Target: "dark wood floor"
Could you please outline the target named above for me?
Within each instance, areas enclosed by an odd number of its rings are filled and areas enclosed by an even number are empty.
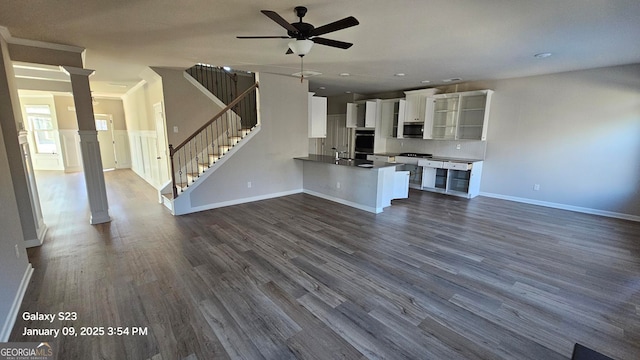
[[[156,202],[156,193],[131,171],[106,172],[112,223],[90,227],[82,174],[38,173],[38,179],[49,232],[43,247],[28,251],[35,271],[20,311],[42,312],[77,311],[78,320],[52,323],[17,320],[10,341],[38,341],[52,338],[21,336],[24,328],[103,326],[147,327],[148,335],[63,337],[53,341],[61,351],[60,359],[335,359],[568,359],[577,341],[616,359],[640,359],[640,223],[587,215],[481,197],[469,200],[412,190],[409,200],[397,201],[383,213],[375,215],[303,194],[176,217]]]

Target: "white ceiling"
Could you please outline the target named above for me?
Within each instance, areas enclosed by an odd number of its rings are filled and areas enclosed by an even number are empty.
[[[317,27],[351,15],[361,21],[359,26],[324,35],[328,38],[355,43],[351,49],[343,50],[316,45],[304,59],[305,70],[319,71],[322,75],[310,79],[310,89],[323,96],[346,92],[369,93],[440,85],[443,79],[460,78],[466,81],[517,77],[640,62],[640,0],[634,0],[340,0],[310,0],[305,3],[286,0],[255,1],[189,0],[67,0],[63,2],[47,0],[1,0],[0,5],[0,25],[7,27],[13,37],[73,45],[86,48],[86,67],[97,70],[91,84],[121,93],[140,79],[139,74],[147,66],[187,68],[196,63],[227,65],[237,69],[285,74],[300,72],[300,59],[293,55],[285,55],[288,39],[237,40],[236,35],[286,35],[285,30],[261,13],[261,9],[274,10],[290,22],[297,21],[292,9],[298,5],[308,6],[308,12],[304,20]],[[550,51],[553,56],[538,60],[533,54]],[[395,77],[394,73],[406,73],[405,77]],[[338,76],[343,72],[351,73],[349,77]],[[327,90],[316,90],[323,85]]]

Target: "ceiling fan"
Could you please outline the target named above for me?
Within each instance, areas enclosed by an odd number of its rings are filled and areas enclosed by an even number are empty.
[[[237,36],[238,39],[269,39],[273,38],[280,39],[293,39],[289,44],[288,54],[294,53],[302,57],[308,53],[314,43],[322,45],[344,49],[350,48],[353,44],[351,43],[324,38],[318,36],[358,25],[359,23],[355,17],[351,16],[316,28],[311,24],[303,22],[303,18],[307,12],[307,8],[303,6],[297,6],[294,10],[297,17],[299,18],[299,22],[289,23],[276,12],[269,10],[261,10],[261,12],[287,30],[287,36]]]

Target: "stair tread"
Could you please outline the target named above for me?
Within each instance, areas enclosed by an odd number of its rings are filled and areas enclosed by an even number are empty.
[[[182,182],[176,182],[176,187],[178,188],[178,192],[183,192],[191,184],[195,182],[197,178],[210,168],[231,149],[243,139],[247,134],[253,130],[253,127],[249,128],[241,128],[234,130],[238,135],[228,135],[223,142],[232,142],[229,144],[211,144],[209,148],[206,152],[206,158],[197,160],[197,166],[199,170],[198,172],[192,171],[183,173],[182,176],[187,180]],[[173,194],[162,194],[168,198],[173,199]],[[204,154],[200,156],[204,158]],[[207,157],[209,161],[206,160]]]

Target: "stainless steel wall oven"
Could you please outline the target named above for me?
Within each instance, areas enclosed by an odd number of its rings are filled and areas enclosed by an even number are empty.
[[[355,129],[354,154],[355,159],[367,159],[367,155],[374,153],[374,130],[369,130]]]

